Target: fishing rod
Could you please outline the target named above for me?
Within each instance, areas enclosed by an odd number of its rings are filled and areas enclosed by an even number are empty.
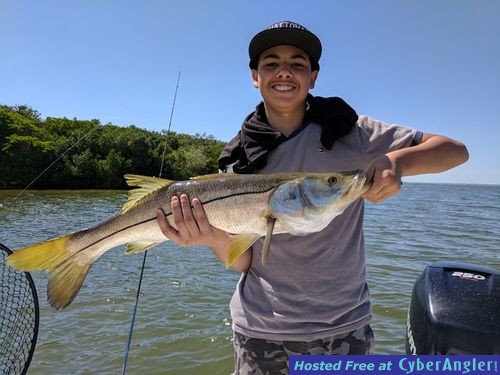
[[[124,361],[121,374],[124,375],[126,374],[126,369],[128,362],[129,355],[133,332],[136,318],[138,305],[142,283],[144,272],[147,255],[147,249],[144,253],[143,258],[136,295],[135,302],[133,309],[130,327],[124,355]],[[172,105],[168,127],[168,129],[165,135],[165,140],[158,177],[161,178],[162,173],[163,169],[167,145],[168,137],[170,133],[173,115],[177,96],[181,73],[181,71],[179,71]]]
[[[171,127],[174,110],[175,106],[178,89],[180,80],[181,72],[179,70],[173,101],[170,116],[168,127],[168,129],[165,136],[165,141],[161,160],[161,164],[158,176],[160,179],[162,174],[164,162],[167,146],[167,142]]]

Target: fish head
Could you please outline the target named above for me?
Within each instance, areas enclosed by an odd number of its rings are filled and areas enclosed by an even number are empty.
[[[365,172],[361,171],[356,171],[352,172],[320,174],[306,177],[300,181],[299,186],[303,200],[304,208],[315,209],[323,209],[338,204],[342,204],[348,201],[352,201],[356,199],[367,190],[367,176]]]
[[[360,197],[370,186],[367,175],[364,171],[354,171],[353,172],[319,173],[304,174],[284,183],[277,187],[270,201],[272,213],[279,221],[284,230],[292,234],[306,234],[321,230],[336,216],[342,213],[345,208]]]

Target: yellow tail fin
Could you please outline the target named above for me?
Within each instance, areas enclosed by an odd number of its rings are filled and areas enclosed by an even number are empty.
[[[79,265],[65,247],[66,243],[71,235],[67,235],[25,248],[15,252],[7,257],[7,264],[19,270],[26,271],[35,271],[44,270],[49,272],[49,280],[47,292],[49,303],[57,309],[62,309],[71,303],[78,292],[92,264]]]

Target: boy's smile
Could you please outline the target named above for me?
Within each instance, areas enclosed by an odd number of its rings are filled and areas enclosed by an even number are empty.
[[[255,87],[259,88],[263,98],[268,118],[274,115],[285,116],[295,115],[300,117],[301,122],[305,108],[305,102],[309,89],[313,87],[319,71],[311,71],[311,65],[309,57],[304,51],[297,47],[289,45],[280,45],[265,50],[260,56],[257,69],[252,69],[252,76]]]

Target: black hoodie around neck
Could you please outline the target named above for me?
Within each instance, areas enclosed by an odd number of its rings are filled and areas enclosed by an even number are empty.
[[[263,102],[261,102],[252,113],[246,117],[239,132],[224,148],[218,160],[219,169],[225,172],[230,164],[234,173],[249,174],[265,166],[267,161],[267,154],[276,148],[288,138],[274,129],[268,124]],[[342,99],[338,97],[332,97],[326,98],[309,95],[306,99],[308,107],[305,113],[303,124],[316,123],[322,126],[321,143],[325,149],[330,150],[335,142],[349,133],[356,123],[358,116],[354,110]]]

